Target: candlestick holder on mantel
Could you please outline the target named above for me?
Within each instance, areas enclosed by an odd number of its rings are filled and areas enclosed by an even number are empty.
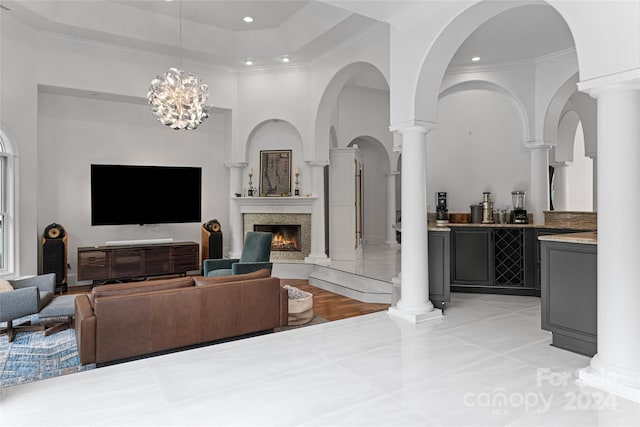
[[[252,185],[252,183],[253,169],[251,168],[248,175],[249,177],[248,187],[247,192],[247,196],[249,197],[253,197],[254,195],[254,189]]]
[[[297,166],[295,170],[295,178],[296,176],[295,184],[294,196],[298,196],[300,195],[299,188],[299,170]]]

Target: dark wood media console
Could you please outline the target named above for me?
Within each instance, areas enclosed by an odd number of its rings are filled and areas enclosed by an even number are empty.
[[[199,270],[199,244],[194,242],[176,242],[172,243],[137,245],[122,245],[83,247],[78,247],[78,269],[77,280],[105,281],[138,278],[144,278],[154,276],[178,274],[183,275],[190,271]]]

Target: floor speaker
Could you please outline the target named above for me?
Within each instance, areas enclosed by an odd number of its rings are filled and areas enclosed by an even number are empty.
[[[66,292],[67,288],[67,243],[68,239],[65,228],[59,224],[53,223],[45,228],[42,238],[41,274],[55,273],[56,277],[56,292]]]
[[[201,232],[202,240],[202,260],[209,259],[222,259],[223,243],[223,234],[220,227],[220,223],[215,219],[203,224]]]

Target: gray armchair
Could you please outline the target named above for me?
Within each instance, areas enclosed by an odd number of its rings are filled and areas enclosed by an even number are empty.
[[[28,321],[18,326],[13,326],[13,321],[19,318],[37,313],[48,304],[50,303],[53,298],[55,292],[56,280],[55,273],[50,273],[33,277],[9,281],[15,290],[0,293],[0,322],[7,322],[7,327],[0,330],[0,334],[7,333],[9,342],[14,341],[17,330],[27,331],[44,330],[44,325],[33,325]]]
[[[222,276],[248,273],[262,269],[267,269],[271,272],[273,264],[269,262],[273,235],[268,232],[247,232],[241,258],[237,259],[207,259],[203,261],[203,276]]]

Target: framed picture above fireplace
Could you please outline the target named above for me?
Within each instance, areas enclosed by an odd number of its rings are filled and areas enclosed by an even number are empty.
[[[286,197],[290,196],[291,190],[291,160],[292,150],[260,150],[260,196],[275,196]]]

